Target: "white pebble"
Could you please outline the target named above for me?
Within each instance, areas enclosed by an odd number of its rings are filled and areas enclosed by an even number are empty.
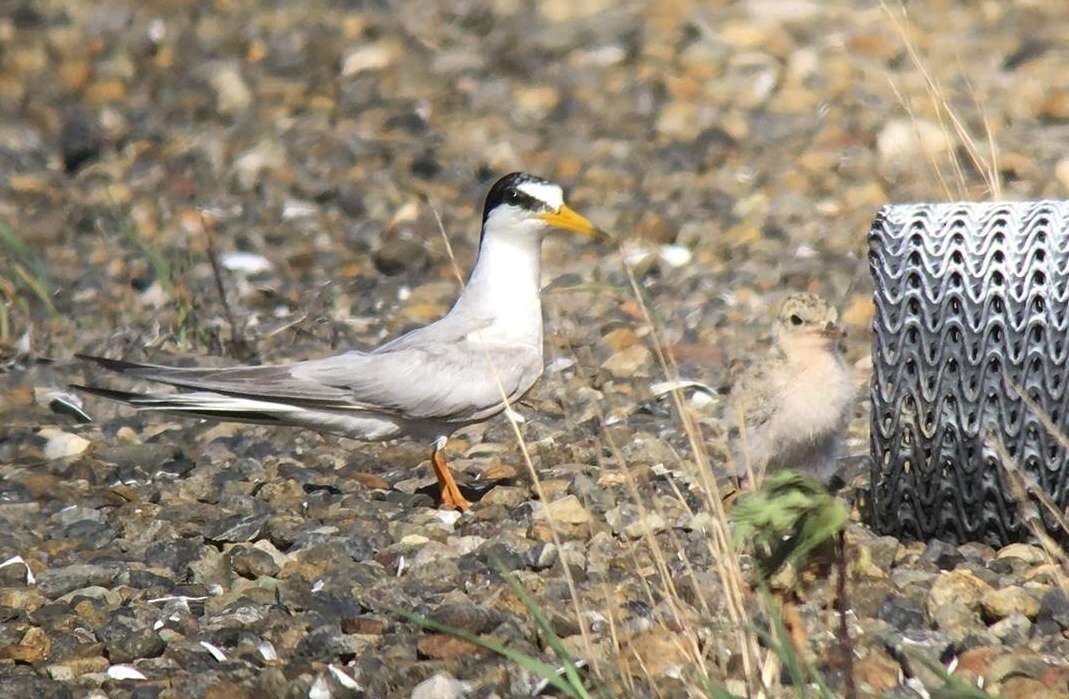
[[[678,268],[686,265],[692,260],[693,254],[689,249],[681,245],[665,245],[660,248],[659,255],[662,262],[671,267]]]
[[[256,274],[268,271],[273,267],[272,263],[267,259],[261,255],[255,253],[239,251],[224,253],[221,257],[221,263],[227,270],[249,274]]]
[[[223,662],[227,659],[222,650],[212,644],[202,640],[199,644],[210,653],[217,662]]]
[[[125,680],[129,679],[138,680],[146,680],[147,677],[131,665],[121,664],[117,665],[111,665],[107,670],[107,674],[109,678],[117,680]]]

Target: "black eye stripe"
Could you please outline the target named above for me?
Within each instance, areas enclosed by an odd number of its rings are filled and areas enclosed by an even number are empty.
[[[534,211],[545,208],[544,203],[528,194],[517,189],[513,189],[508,191],[505,198],[506,203],[526,209]]]

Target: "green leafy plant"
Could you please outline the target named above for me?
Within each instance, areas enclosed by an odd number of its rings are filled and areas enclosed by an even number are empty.
[[[831,495],[816,479],[789,471],[780,471],[767,477],[760,489],[740,497],[732,512],[732,519],[735,523],[735,542],[752,541],[755,556],[762,574],[766,579],[785,564],[796,564],[817,547],[828,542],[840,531],[847,521],[847,512],[843,503]]]
[[[740,498],[731,514],[735,527],[734,535],[736,543],[751,542],[758,567],[763,606],[768,616],[771,633],[755,630],[783,663],[799,696],[810,696],[810,687],[815,686],[821,699],[832,699],[833,695],[815,668],[801,657],[788,632],[779,605],[768,591],[767,580],[785,565],[797,566],[815,549],[829,542],[842,531],[847,519],[847,512],[843,503],[829,493],[817,479],[790,471],[779,471],[767,477],[759,489]],[[845,657],[849,658],[852,650],[848,635],[843,635],[842,641]],[[845,550],[841,546],[839,556],[845,556]],[[852,678],[852,671],[848,669],[848,678]],[[845,595],[845,586],[839,593]]]

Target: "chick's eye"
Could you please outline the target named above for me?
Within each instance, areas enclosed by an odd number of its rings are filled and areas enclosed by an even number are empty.
[[[790,323],[795,326],[799,326],[803,324],[803,320],[799,315],[795,314],[790,317]]]

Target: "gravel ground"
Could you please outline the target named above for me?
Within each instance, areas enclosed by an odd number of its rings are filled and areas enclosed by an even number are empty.
[[[992,170],[1006,198],[1065,197],[1069,181],[1069,29],[1063,1],[913,3],[902,34],[877,2],[794,0],[621,2],[244,2],[17,0],[0,4],[0,318],[0,560],[21,557],[0,568],[0,695],[34,697],[500,697],[528,695],[538,680],[512,663],[401,620],[392,610],[409,609],[549,659],[543,637],[491,564],[500,559],[545,609],[556,632],[625,696],[694,696],[688,641],[700,644],[710,674],[737,689],[741,674],[693,454],[672,404],[649,388],[664,377],[622,262],[629,261],[682,376],[722,387],[730,363],[766,346],[769,312],[785,288],[818,291],[839,303],[849,332],[849,358],[864,372],[872,313],[863,247],[870,217],[883,202],[989,197]],[[549,506],[538,501],[511,425],[502,418],[459,432],[450,447],[459,479],[479,488],[482,500],[464,517],[434,509],[426,448],[410,443],[368,445],[302,432],[149,417],[87,399],[92,425],[50,410],[51,389],[94,376],[69,357],[78,350],[168,363],[208,354],[223,363],[323,356],[343,347],[370,345],[443,314],[459,288],[433,213],[439,211],[462,270],[473,261],[482,195],[496,176],[519,168],[568,186],[570,205],[623,239],[622,249],[556,237],[545,243],[547,374],[523,404],[521,428]],[[902,542],[867,531],[855,507],[850,526],[852,631],[861,696],[915,697],[932,674],[917,654],[1010,697],[1069,697],[1069,607],[1061,572],[1038,547]],[[835,691],[843,691],[828,577],[817,575],[797,597],[812,659]],[[998,147],[996,166],[976,165],[941,104],[949,105],[990,164],[986,123]],[[717,454],[719,405],[699,394],[688,403]],[[866,451],[866,406],[861,403],[849,437],[850,452]],[[564,565],[570,569],[590,644],[584,643]],[[224,306],[209,261],[213,248],[223,262]],[[771,671],[769,696],[789,694]]]

